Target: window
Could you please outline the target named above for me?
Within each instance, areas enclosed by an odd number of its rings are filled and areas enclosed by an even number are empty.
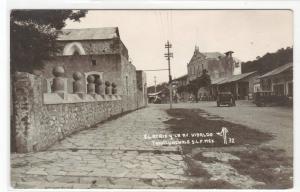
[[[282,84],[276,84],[278,85],[274,85],[273,88],[274,91],[277,96],[283,96],[284,94],[284,85]]]
[[[73,53],[73,56],[77,56],[80,55],[78,51],[76,49]]]
[[[272,85],[271,79],[267,79],[267,89],[271,89],[271,83]]]
[[[82,43],[76,42],[73,42],[66,44],[63,50],[63,55],[85,55],[85,52],[82,45],[80,44]]]
[[[93,60],[91,61],[93,66],[96,66],[97,65],[97,61],[95,59],[91,59]]]
[[[129,94],[128,85],[128,76],[126,76],[126,90],[127,96]]]

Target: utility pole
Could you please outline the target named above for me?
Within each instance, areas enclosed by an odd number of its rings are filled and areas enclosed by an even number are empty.
[[[155,91],[154,91],[156,94],[156,76],[154,76],[154,82],[155,86],[154,87]]]
[[[169,83],[170,99],[170,109],[172,109],[172,101],[173,97],[172,84],[171,67],[170,66],[170,58],[173,58],[173,53],[170,52],[170,48],[172,48],[172,44],[168,43],[170,42],[168,40],[166,44],[165,45],[166,50],[167,48],[167,53],[164,54],[164,55],[166,58],[168,62],[169,79]]]

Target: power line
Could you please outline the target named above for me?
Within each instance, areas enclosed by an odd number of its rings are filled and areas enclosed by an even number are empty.
[[[157,9],[156,11],[154,11],[156,17],[157,23],[156,21],[157,25],[157,26],[160,31],[158,31],[158,33],[162,41],[164,41],[164,39],[162,31],[162,25],[159,12]]]
[[[151,69],[147,70],[142,70],[145,71],[161,71],[170,70],[168,69]]]
[[[162,15],[163,15],[161,11],[158,12],[159,14],[161,26],[162,31],[161,31],[163,35],[163,40],[167,39],[166,38],[166,30],[163,17]]]
[[[171,30],[170,35],[171,37],[172,42],[173,40],[173,12],[174,11],[170,10],[170,16]]]

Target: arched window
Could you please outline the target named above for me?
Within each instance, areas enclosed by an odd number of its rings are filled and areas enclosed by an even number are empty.
[[[76,49],[73,53],[74,56],[79,55],[80,55],[78,51]]]
[[[239,62],[235,62],[235,66],[236,68],[240,66]]]
[[[77,42],[74,42],[66,44],[63,51],[63,55],[86,55],[86,54],[83,48],[81,43]]]

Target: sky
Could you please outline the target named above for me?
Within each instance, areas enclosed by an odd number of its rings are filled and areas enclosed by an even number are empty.
[[[171,73],[174,78],[187,74],[187,64],[190,60],[194,52],[195,46],[199,46],[200,52],[219,52],[223,53],[230,50],[234,52],[233,56],[242,61],[254,60],[258,56],[262,56],[268,52],[274,52],[279,49],[289,46],[293,46],[293,12],[289,10],[90,10],[86,16],[80,23],[76,22],[68,21],[65,28],[88,28],[111,27],[118,27],[121,39],[127,48],[131,59],[137,70],[167,69],[167,60],[163,57],[166,50],[164,45],[168,39],[173,44],[171,51],[175,55],[171,62]],[[168,71],[146,71],[148,86],[154,84],[154,77],[156,76],[157,83],[168,81]]]

